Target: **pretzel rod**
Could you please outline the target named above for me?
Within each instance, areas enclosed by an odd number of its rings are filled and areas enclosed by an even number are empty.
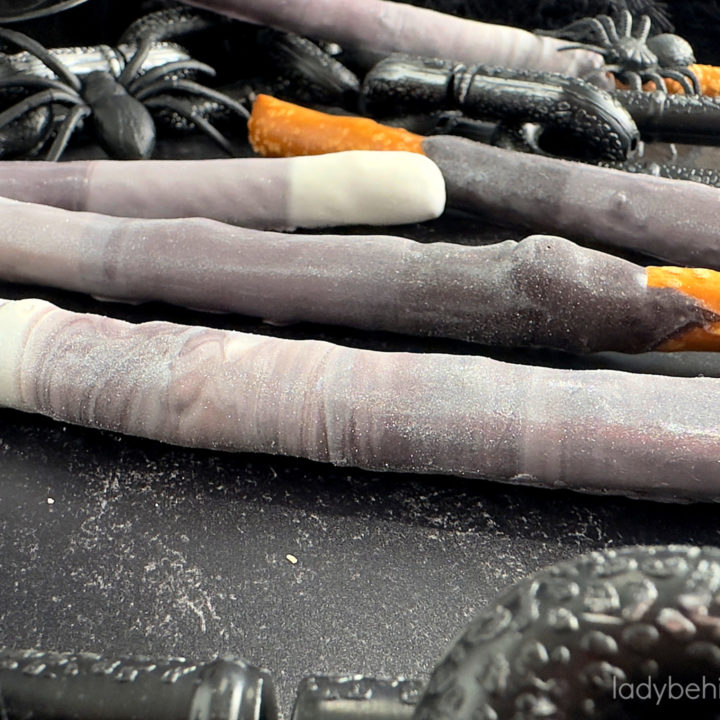
[[[445,243],[424,244],[392,236],[320,236],[290,235],[239,228],[204,219],[172,220],[122,219],[0,199],[0,279],[47,285],[133,302],[159,300],[194,308],[242,313],[281,323],[303,321],[468,340],[489,345],[516,346],[547,346],[574,352],[609,350],[640,352],[655,349],[720,349],[720,273],[672,268],[644,268],[606,254],[583,248],[557,237],[539,236],[477,248]]]
[[[702,94],[714,97],[720,96],[720,68],[711,65],[699,64],[692,64],[687,68],[695,74],[698,80]],[[683,93],[682,86],[676,81],[667,77],[665,80],[667,91],[676,94]]]
[[[520,29],[458,18],[444,13],[385,0],[261,0],[185,0],[188,4],[208,9],[242,20],[338,43],[349,48],[363,48],[387,55],[396,52],[452,59],[471,64],[476,63],[551,71],[580,77],[602,65],[602,56],[583,50],[558,51],[567,41],[537,35]]]
[[[0,404],[81,425],[112,430],[181,445],[226,450],[283,454],[369,469],[446,474],[591,491],[647,495],[667,499],[717,499],[719,491],[720,433],[717,421],[717,379],[669,378],[604,371],[567,371],[508,364],[478,357],[378,352],[345,348],[324,342],[288,340],[159,322],[135,325],[105,317],[67,312],[41,300],[20,300],[0,305],[0,336],[4,345],[0,372]]]
[[[720,269],[720,195],[717,189],[696,183],[631,173],[553,158],[511,151],[452,136],[415,137],[422,152],[437,164],[445,178],[448,205],[475,212],[494,222],[567,237],[573,240],[599,242],[609,246],[641,252],[676,264]],[[367,132],[355,139],[354,122],[367,119],[330,116],[262,95],[255,102],[249,125],[251,144],[259,154],[304,155],[363,147]],[[395,130],[375,122],[377,142],[391,149]],[[323,134],[317,133],[311,128],[322,122]]]
[[[440,216],[444,208],[445,194],[442,176],[432,162],[417,154],[398,152],[390,153],[347,152],[312,158],[264,159],[260,158],[188,161],[83,161],[58,164],[51,162],[0,162],[0,195],[17,199],[75,210],[85,210],[110,215],[155,218],[207,217],[247,227],[285,229],[353,224],[398,224],[422,221]]]

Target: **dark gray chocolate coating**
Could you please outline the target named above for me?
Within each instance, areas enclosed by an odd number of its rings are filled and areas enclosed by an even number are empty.
[[[567,42],[555,38],[545,37],[516,28],[468,20],[452,15],[387,0],[205,0],[185,0],[190,4],[218,12],[238,19],[339,43],[344,47],[369,49],[386,55],[395,52],[454,59],[467,63],[483,63],[506,67],[524,67],[561,73],[573,76],[581,76],[600,66],[600,57],[595,53],[584,50],[557,51]]]
[[[0,196],[77,211],[88,211],[110,215],[154,218],[200,216],[252,227],[283,229],[294,227],[288,215],[288,162],[255,158],[243,159],[191,161],[83,161],[63,163],[17,161],[0,163]]]
[[[720,196],[717,189],[695,183],[645,175],[640,175],[568,161],[500,149],[464,139],[446,136],[433,136],[422,142],[428,156],[440,166],[446,181],[449,205],[469,210],[501,224],[530,228],[535,232],[559,234],[572,240],[598,242],[611,246],[638,251],[676,264],[720,269]]]
[[[239,228],[206,219],[164,220],[122,219],[0,199],[4,222],[0,230],[0,279],[45,284],[130,302],[157,300],[212,311],[236,312],[282,323],[304,321],[467,340],[489,345],[516,346],[546,346],[577,352],[608,350],[639,352],[655,348],[667,338],[694,325],[718,319],[688,296],[674,290],[647,288],[645,269],[624,260],[578,246],[559,237],[537,236],[478,248],[444,243],[424,244],[393,236],[290,235]]]

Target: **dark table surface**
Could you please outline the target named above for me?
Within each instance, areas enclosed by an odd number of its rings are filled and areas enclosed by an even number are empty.
[[[225,454],[193,450],[71,426],[13,411],[0,409],[0,644],[16,647],[184,655],[201,661],[231,652],[268,667],[276,679],[283,713],[287,716],[298,681],[309,673],[356,672],[380,676],[402,675],[424,679],[457,631],[498,591],[544,565],[592,549],[639,543],[695,543],[720,545],[720,528],[713,505],[672,505],[429,476],[378,474],[271,456]],[[135,321],[163,319],[296,337],[315,337],[368,348],[455,352],[490,352],[460,344],[307,326],[273,329],[253,319],[202,314],[155,304],[137,307],[100,303],[76,294],[0,284],[0,297],[41,296],[69,309],[104,313]],[[455,214],[436,222],[392,231],[421,239],[481,242],[524,236],[522,232],[481,227],[477,218]],[[572,367],[613,366],[618,360],[610,356],[581,360],[551,353],[493,351],[494,357]],[[673,361],[680,371],[720,374],[720,362],[706,358]],[[190,145],[165,148],[167,155],[197,157],[207,150]]]

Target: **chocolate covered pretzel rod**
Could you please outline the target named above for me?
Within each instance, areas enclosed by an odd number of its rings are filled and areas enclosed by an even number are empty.
[[[81,161],[58,164],[51,162],[0,162],[0,195],[30,202],[120,216],[151,218],[205,217],[243,226],[270,229],[287,229],[355,224],[402,224],[435,218],[443,212],[445,199],[444,181],[437,167],[426,158],[406,152],[393,152],[388,155],[370,152],[347,152],[309,158],[267,159],[257,158],[185,161]]]
[[[387,127],[367,118],[348,118],[322,113],[262,95],[255,102],[249,124],[251,144],[258,153],[271,156],[307,155],[353,149],[396,149],[396,143],[432,159],[445,177],[448,205],[474,212],[493,222],[563,236],[575,241],[590,241],[627,250],[633,250],[677,264],[720,269],[720,190],[697,183],[632,173],[553,158],[508,150],[453,136],[421,136],[393,127]]]
[[[136,325],[100,316],[71,313],[39,300],[19,300],[0,304],[0,337],[4,346],[0,370],[0,401],[2,405],[90,427],[103,428],[180,445],[247,452],[277,453],[369,469],[448,474],[591,491],[647,495],[667,499],[719,499],[720,429],[717,422],[718,382],[712,378],[668,378],[603,371],[567,371],[507,364],[480,357],[378,352],[340,347],[325,342],[289,340],[159,322]]]
[[[602,62],[601,55],[583,50],[559,51],[568,41],[544,37],[516,28],[463,19],[444,13],[386,0],[292,0],[185,0],[189,4],[215,11],[242,20],[337,43],[348,48],[362,48],[385,54],[396,52],[453,59],[470,64],[477,63],[551,71],[576,76],[581,76],[599,67]]]
[[[195,308],[240,313],[282,323],[302,321],[452,338],[503,346],[546,346],[577,352],[612,350],[639,352],[656,349],[720,349],[720,273],[679,268],[644,268],[606,254],[583,248],[557,237],[537,236],[478,248],[444,243],[424,244],[393,236],[291,235],[240,228],[205,219],[143,220],[76,212],[0,198],[0,279],[53,286],[131,302],[159,300]]]

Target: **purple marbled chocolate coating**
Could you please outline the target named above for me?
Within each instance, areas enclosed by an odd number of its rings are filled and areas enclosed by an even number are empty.
[[[205,219],[169,220],[121,219],[0,199],[4,222],[0,230],[0,279],[50,285],[130,302],[156,300],[215,311],[232,311],[283,323],[306,321],[463,339],[491,345],[517,346],[540,345],[578,352],[610,349],[635,352],[651,349],[688,326],[718,319],[687,296],[673,290],[647,288],[644,268],[556,237],[539,236],[479,248],[444,243],[424,244],[393,236],[290,235],[239,228]]]
[[[339,347],[324,342],[283,340],[167,323],[131,324],[99,316],[79,315],[48,306],[35,312],[26,338],[19,367],[19,408],[78,424],[109,429],[183,445],[240,451],[279,453],[371,469],[439,473],[592,491],[648,495],[668,499],[717,499],[720,491],[720,427],[717,422],[718,380],[669,378],[602,371],[566,371],[506,364],[479,357],[377,352]]]
[[[284,229],[293,227],[288,212],[289,159],[246,158],[196,161],[82,161],[64,163],[38,162],[0,162],[0,196],[73,210],[88,211],[117,216],[152,218],[206,217],[233,224],[261,228]]]
[[[551,38],[541,37],[520,29],[468,20],[426,9],[383,0],[243,0],[185,0],[189,4],[209,9],[236,18],[338,43],[343,46],[366,48],[385,54],[397,52],[453,59],[470,64],[480,63],[506,67],[528,68],[581,76],[601,65],[600,55],[585,51],[558,52],[567,42]]]
[[[638,251],[676,264],[720,269],[720,190],[697,183],[629,173],[562,160],[506,150],[459,138],[436,136],[424,140],[423,147],[428,156],[439,165],[445,178],[449,205],[469,210],[501,224],[530,228],[534,232],[556,233],[577,241],[593,241],[620,248]]]

